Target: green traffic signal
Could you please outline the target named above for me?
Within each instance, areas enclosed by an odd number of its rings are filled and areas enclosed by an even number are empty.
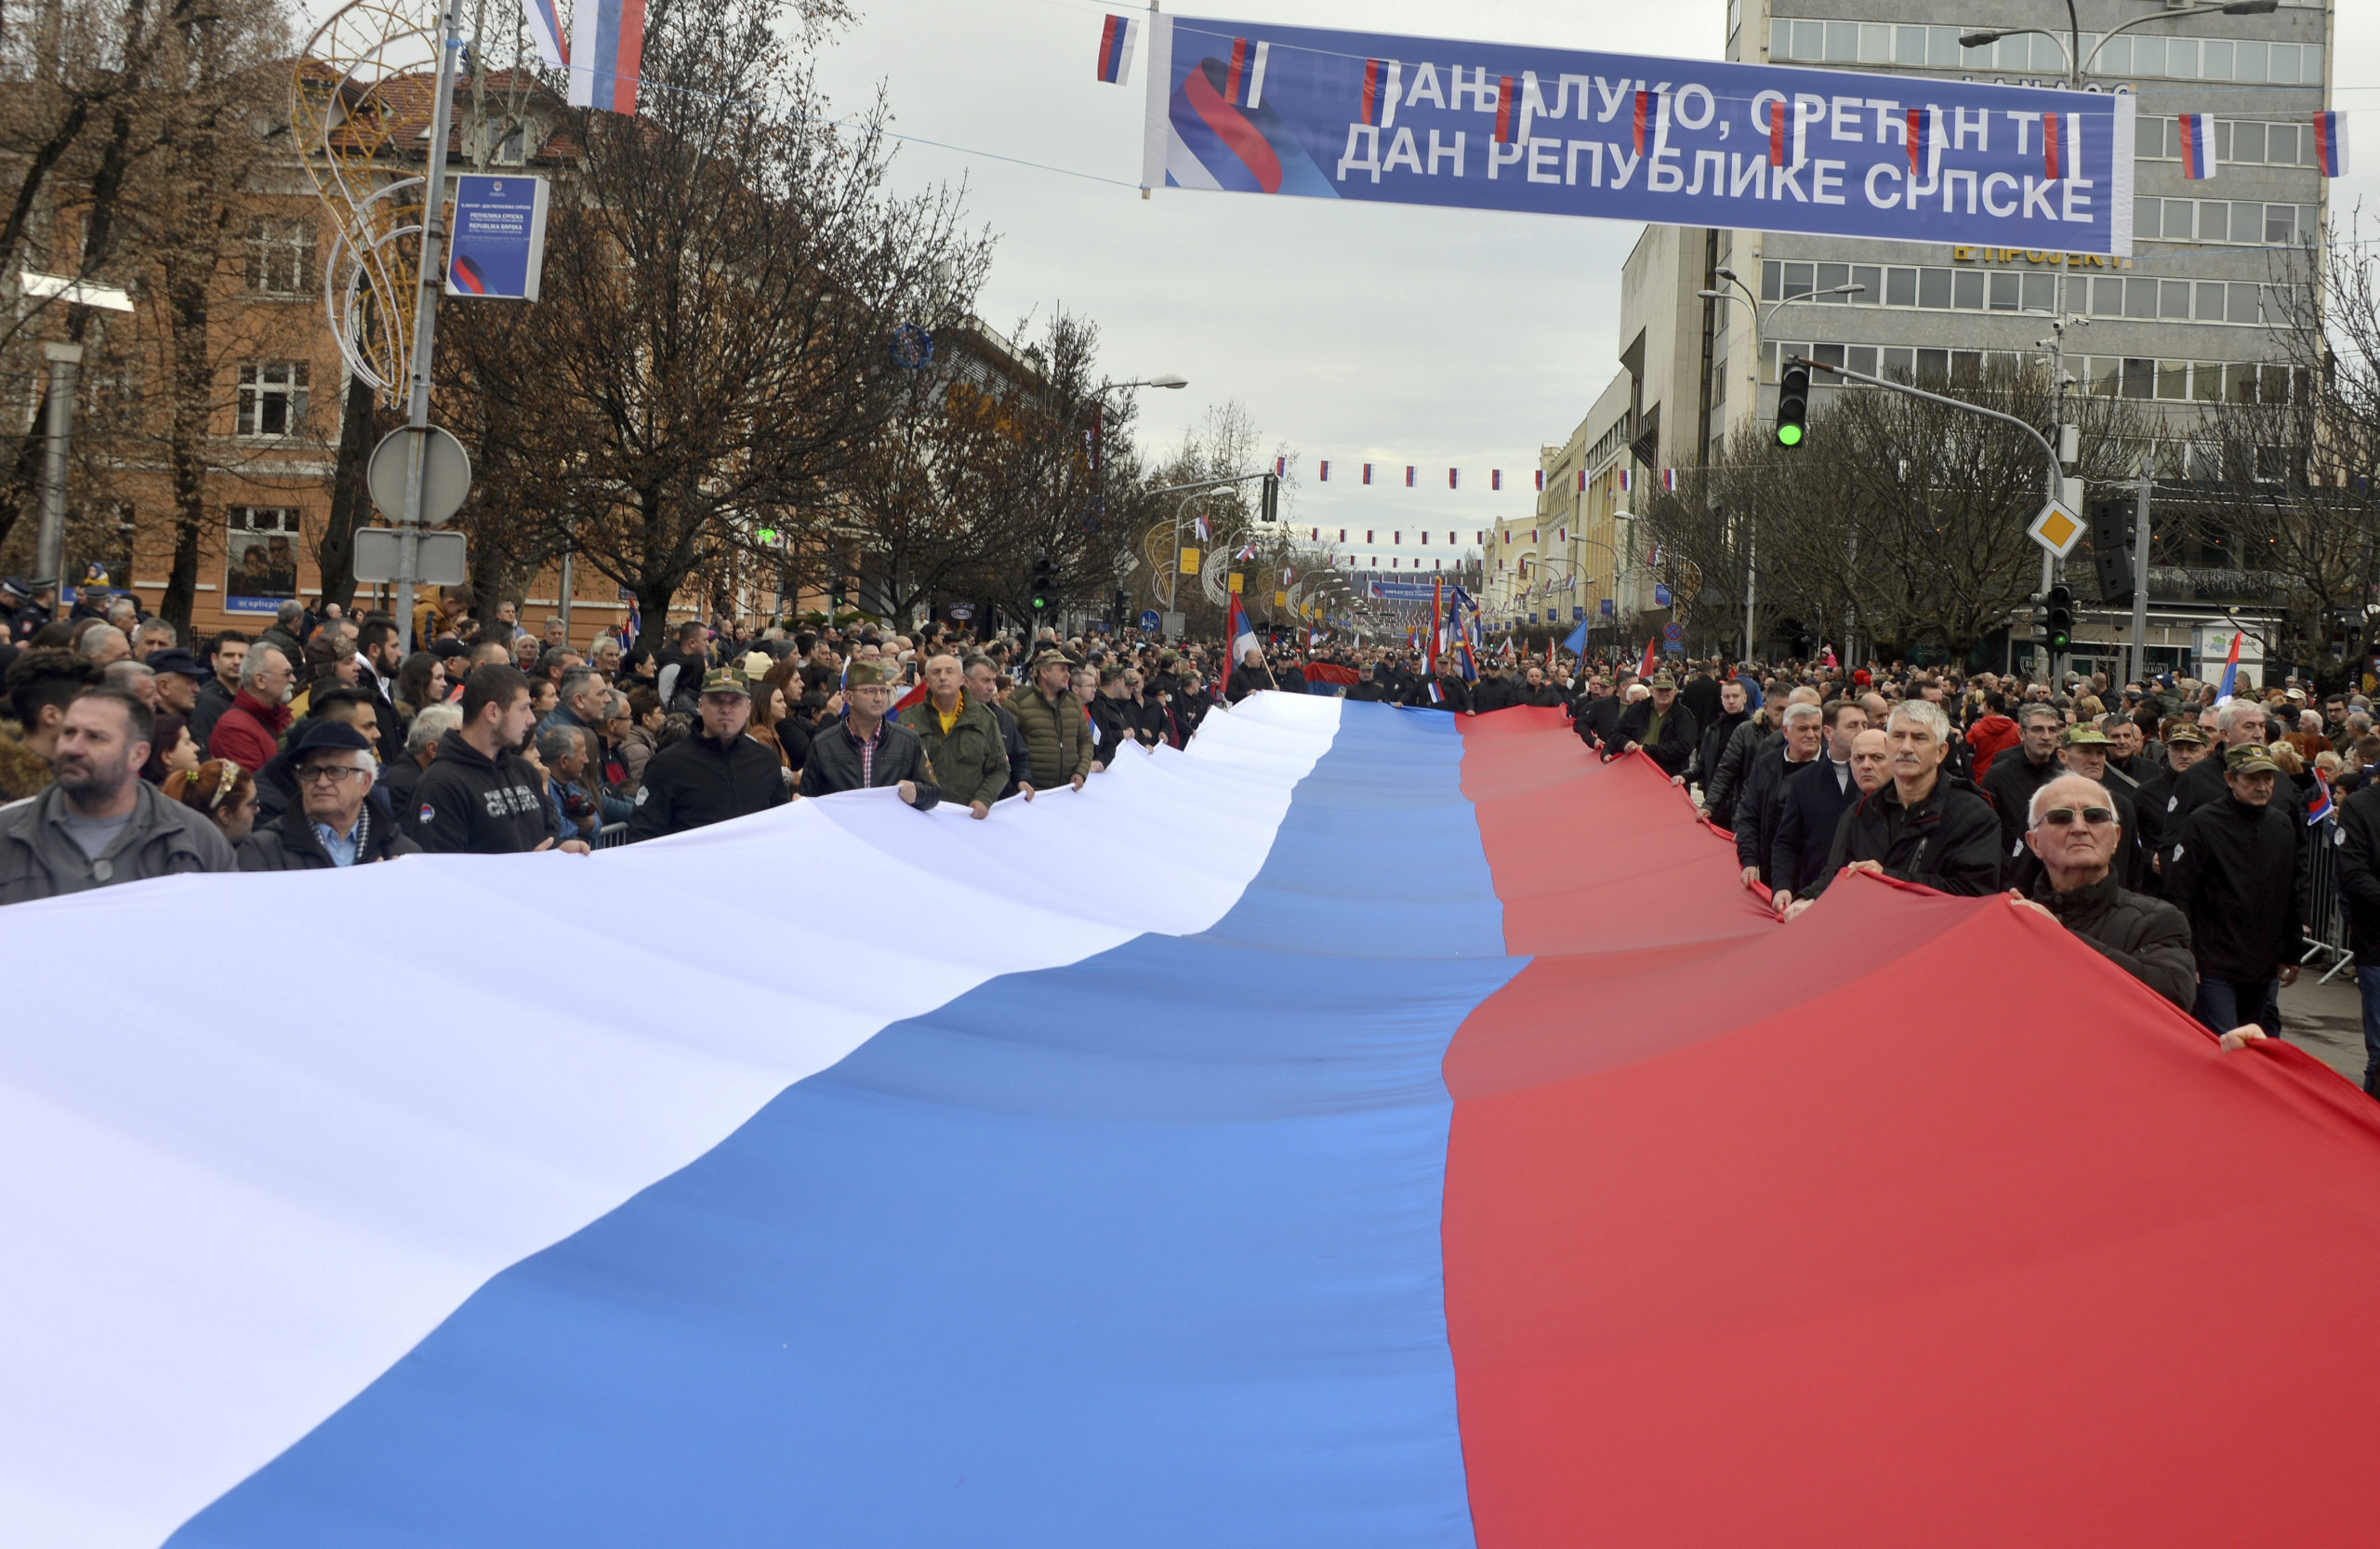
[[[1798,445],[1804,438],[1804,428],[1797,424],[1784,424],[1777,428],[1777,439],[1779,444],[1789,447]]]
[[[1806,434],[1805,422],[1811,378],[1807,367],[1793,364],[1780,374],[1774,436],[1778,445],[1790,449],[1802,445]]]

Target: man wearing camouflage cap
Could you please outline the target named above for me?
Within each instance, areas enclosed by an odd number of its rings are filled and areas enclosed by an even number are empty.
[[[1666,670],[1652,678],[1650,697],[1629,706],[1620,716],[1612,735],[1606,744],[1606,759],[1643,750],[1676,783],[1681,782],[1699,738],[1693,714],[1679,702],[1677,682]]]
[[[2193,1013],[2218,1035],[2253,1022],[2276,1038],[2281,1030],[2278,993],[2295,979],[2307,904],[2308,868],[2293,805],[2273,800],[2278,768],[2261,744],[2228,748],[2221,773],[2227,794],[2187,814],[2161,855],[2165,898],[2188,918],[2200,980]]]
[[[802,773],[800,793],[809,798],[858,789],[894,788],[901,801],[922,812],[936,805],[941,794],[917,733],[888,719],[898,672],[894,663],[864,657],[852,662],[844,682],[845,712],[841,720],[818,731]]]
[[[2134,800],[2140,824],[2138,841],[2150,865],[2141,882],[2142,891],[2162,894],[2162,854],[2165,834],[2178,827],[2182,815],[2175,786],[2181,775],[2205,757],[2210,744],[2206,733],[2193,722],[2183,719],[2167,734],[2164,744],[2165,761],[2143,781]]]
[[[784,769],[775,753],[746,734],[750,713],[749,686],[741,672],[731,668],[709,669],[702,681],[698,702],[700,723],[696,732],[651,756],[636,796],[627,836],[631,843],[702,827],[769,809],[790,800]]]

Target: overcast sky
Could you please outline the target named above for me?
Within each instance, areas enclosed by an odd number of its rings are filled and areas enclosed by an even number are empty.
[[[1529,511],[1539,446],[1565,440],[1614,372],[1620,267],[1641,228],[1620,222],[1180,191],[1137,193],[1146,63],[1144,40],[1126,88],[1097,83],[1091,69],[1101,18],[1116,7],[1075,0],[860,0],[866,15],[821,60],[822,77],[841,108],[860,106],[883,81],[901,133],[1115,179],[1124,187],[913,143],[901,148],[895,177],[907,187],[966,178],[972,209],[1000,236],[981,313],[996,326],[1062,305],[1099,323],[1104,368],[1117,380],[1179,372],[1188,391],[1140,392],[1144,442],[1170,442],[1215,403],[1241,401],[1265,434],[1296,451],[1299,483],[1286,498],[1302,524],[1405,532],[1471,533],[1491,517]],[[1408,0],[1245,0],[1193,12],[1316,26],[1714,59],[1723,53],[1724,0],[1555,5],[1536,0],[1468,0],[1461,7]],[[2342,89],[2364,82],[2380,33],[2380,6],[2344,6],[2334,56]],[[2340,205],[2380,182],[2380,122],[2359,113],[2350,142],[2358,162]],[[2380,105],[2369,90],[2340,89],[2335,106]],[[1378,464],[1373,488],[1353,483],[1356,464]],[[1315,483],[1315,461],[1331,458],[1331,483]],[[1463,469],[1463,489],[1445,489],[1448,466]],[[1406,463],[1421,469],[1413,491],[1400,484]],[[1503,494],[1488,491],[1492,468],[1505,470]]]

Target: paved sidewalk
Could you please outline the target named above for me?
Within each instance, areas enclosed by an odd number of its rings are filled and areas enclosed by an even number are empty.
[[[2366,1065],[2360,999],[2352,969],[2326,985],[2316,983],[2317,975],[2310,970],[2302,974],[2297,985],[2281,990],[2281,1002],[2283,1037],[2322,1060],[2352,1083],[2361,1085]]]

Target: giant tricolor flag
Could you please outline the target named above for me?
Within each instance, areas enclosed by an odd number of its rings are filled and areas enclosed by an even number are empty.
[[[628,114],[637,111],[646,0],[577,0],[571,34],[567,99],[571,106],[588,106]]]
[[[2316,153],[2316,165],[2323,177],[2334,179],[2345,175],[2348,168],[2347,156],[2347,116],[2342,111],[2325,110],[2315,113],[2312,119]]]
[[[2370,1497],[2354,1467],[2210,1466],[2208,1436],[2294,1435],[2330,1462],[2360,1458],[2380,1372],[2368,1311],[2380,1292],[2380,1130],[2367,1098],[2278,1039],[2235,1052],[2066,929],[2032,912],[1851,874],[1787,925],[1739,882],[1734,850],[1644,758],[1598,765],[1552,708],[1465,716],[1263,693],[1210,715],[1186,751],[1128,752],[1081,791],[919,814],[883,789],[834,796],[600,855],[421,856],[349,870],[172,878],[5,909],[0,1067],[0,1538],[46,1549],[549,1544],[1393,1545],[1492,1549],[1584,1544],[2355,1544],[2369,1539]],[[615,973],[521,986],[502,958],[356,939],[353,917],[422,918],[484,892],[507,900],[507,950],[584,950],[588,925],[691,888],[739,899],[746,923],[817,976],[737,952],[615,951]],[[186,929],[193,906],[273,919],[279,945],[414,987],[436,1014],[261,1015],[232,966],[117,948]],[[2021,961],[2036,1012],[1970,995],[1893,1014],[1903,963]],[[909,878],[1013,928],[920,935]],[[830,914],[783,884],[787,875],[848,879]],[[92,1016],[91,983],[171,1016]]]

